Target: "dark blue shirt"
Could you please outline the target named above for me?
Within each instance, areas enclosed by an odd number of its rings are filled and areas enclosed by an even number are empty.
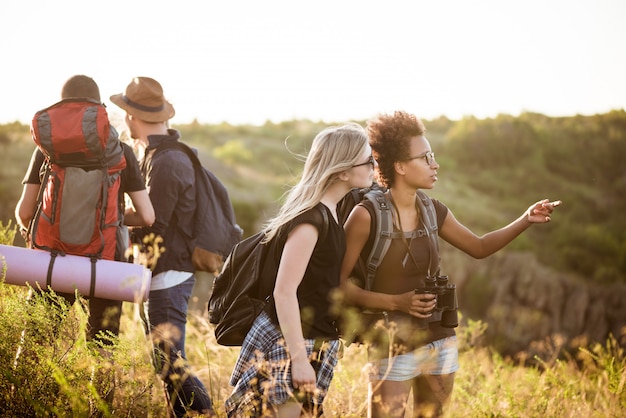
[[[169,148],[156,154],[154,152],[156,147],[164,141],[177,141],[180,137],[179,132],[170,128],[167,135],[153,135],[148,137],[148,146],[140,163],[141,168],[155,213],[156,220],[152,226],[135,229],[133,233],[133,241],[138,242],[151,233],[164,239],[160,247],[164,250],[160,255],[153,270],[153,275],[170,270],[193,272],[194,270],[191,260],[194,212],[196,207],[195,200],[195,179],[193,165],[185,153],[177,149]]]

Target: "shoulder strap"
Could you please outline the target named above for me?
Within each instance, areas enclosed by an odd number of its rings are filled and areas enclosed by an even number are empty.
[[[374,226],[376,229],[373,237],[374,239],[370,253],[366,261],[366,276],[364,285],[366,290],[371,289],[377,268],[383,258],[390,247],[393,236],[393,222],[391,209],[390,205],[383,192],[379,190],[372,190],[365,194],[365,198],[372,202],[374,209]],[[429,196],[418,189],[416,203],[418,206],[428,236],[431,241],[430,250],[430,272],[436,274],[439,268],[439,257],[438,234],[437,217],[435,209]]]
[[[323,224],[323,228],[319,237],[318,236],[318,241],[324,241],[328,232],[329,226],[329,219],[327,211],[324,207],[320,211],[322,216]]]
[[[53,249],[46,247],[36,245],[36,237],[39,220],[43,210],[43,197],[51,171],[51,165],[50,160],[46,158],[43,164],[43,174],[40,180],[40,186],[37,197],[37,204],[34,216],[30,219],[28,227],[28,235],[30,243],[30,248],[35,248],[44,249],[49,251],[53,251]]]
[[[432,276],[438,273],[440,261],[438,239],[437,215],[434,206],[430,197],[420,190],[417,190],[416,195],[416,203],[420,211],[421,215],[426,231],[431,242],[430,249],[430,259],[429,274]]]
[[[186,144],[177,140],[167,140],[162,142],[157,146],[155,148],[154,154],[151,156],[153,157],[160,152],[169,149],[178,149],[186,154],[189,158],[194,166],[195,167],[203,167],[197,155],[193,150],[193,149]]]
[[[361,200],[362,196],[362,189],[358,188],[353,188],[342,198],[337,207],[338,220],[340,225],[344,225],[352,210]]]
[[[369,255],[366,261],[366,274],[364,286],[365,290],[370,290],[373,282],[377,267],[388,250],[391,243],[393,228],[393,224],[391,208],[383,192],[377,189],[373,189],[365,194],[365,198],[372,202],[374,209],[374,225],[376,229],[374,236],[374,241]]]

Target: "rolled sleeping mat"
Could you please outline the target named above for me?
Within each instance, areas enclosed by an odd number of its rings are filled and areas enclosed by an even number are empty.
[[[54,255],[48,251],[4,245],[0,245],[0,280],[4,274],[4,283],[24,286],[29,285],[36,289],[45,289],[50,288],[57,293],[74,293],[77,289],[81,295],[106,299],[136,302],[147,301],[152,277],[150,270],[139,264],[98,259],[94,264],[89,257],[70,255]]]

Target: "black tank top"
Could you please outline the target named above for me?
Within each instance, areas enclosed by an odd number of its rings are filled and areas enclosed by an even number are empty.
[[[331,295],[339,286],[341,265],[346,247],[345,233],[342,227],[338,225],[328,208],[320,202],[317,206],[305,212],[294,219],[281,228],[277,236],[277,245],[273,245],[272,254],[275,266],[279,265],[282,251],[288,235],[296,226],[305,223],[313,224],[319,231],[318,241],[308,264],[302,281],[297,290],[303,332],[304,338],[338,339],[338,334],[336,322],[337,318],[331,314]],[[274,322],[278,324],[273,298],[268,307],[267,312]],[[262,286],[270,292],[275,282],[275,272]],[[321,211],[326,211],[327,226],[324,226],[324,218]]]
[[[401,238],[393,239],[388,250],[376,271],[372,286],[372,291],[389,294],[398,294],[408,292],[424,285],[424,280],[427,275],[430,262],[430,240],[426,234],[425,228],[421,220],[415,231],[404,232],[405,237],[413,257],[407,256],[407,245]],[[433,321],[418,319],[404,312],[394,311],[388,313],[388,320],[400,323],[409,323],[413,329],[424,331],[418,342],[410,346],[418,346],[450,336],[455,335],[455,330],[451,328],[443,328],[440,321]],[[366,259],[372,247],[375,230],[374,206],[367,200],[360,203],[369,211],[372,221],[369,238],[362,252],[361,258]],[[437,225],[440,230],[449,209],[438,200],[432,199],[437,216]],[[354,274],[358,277],[362,275],[356,270]],[[400,232],[395,225],[394,232]]]

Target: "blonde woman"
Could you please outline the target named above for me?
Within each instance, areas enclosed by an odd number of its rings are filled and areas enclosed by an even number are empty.
[[[366,132],[359,124],[348,124],[343,126],[326,128],[316,136],[306,159],[301,179],[289,192],[279,213],[266,224],[266,241],[271,242],[266,269],[273,269],[261,287],[261,294],[272,295],[270,302],[254,323],[244,342],[231,378],[234,391],[226,401],[226,410],[229,417],[271,416],[298,417],[304,412],[318,416],[322,414],[322,404],[332,378],[339,348],[336,320],[331,314],[331,292],[338,288],[340,268],[345,248],[345,236],[337,216],[337,203],[352,188],[372,185],[374,164]]]

